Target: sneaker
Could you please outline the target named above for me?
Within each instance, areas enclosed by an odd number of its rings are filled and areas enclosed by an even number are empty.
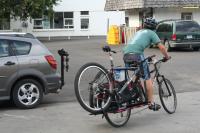
[[[150,110],[157,111],[162,107],[158,104],[154,103],[151,103],[148,105]]]

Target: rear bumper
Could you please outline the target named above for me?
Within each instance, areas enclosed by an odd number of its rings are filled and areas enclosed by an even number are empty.
[[[175,42],[171,41],[170,44],[171,47],[186,48],[196,48],[196,47],[200,48],[200,42]]]
[[[46,93],[57,93],[58,90],[61,89],[62,85],[61,87],[61,77],[59,73],[56,73],[56,74],[45,76],[46,80],[47,80],[47,84]]]

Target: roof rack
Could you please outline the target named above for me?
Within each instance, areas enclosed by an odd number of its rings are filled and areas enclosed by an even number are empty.
[[[157,23],[161,23],[167,21],[178,21],[182,19],[164,19],[166,20],[162,20]]]
[[[6,36],[19,37],[30,38],[35,39],[35,37],[30,33],[26,33],[12,32],[6,32],[4,33],[0,33],[0,36]]]

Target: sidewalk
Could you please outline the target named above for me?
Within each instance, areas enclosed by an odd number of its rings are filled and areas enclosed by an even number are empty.
[[[89,113],[82,109],[80,105],[76,102],[71,103],[49,104],[42,105],[38,108],[29,110],[20,110],[16,109],[8,110],[0,110],[0,127],[1,133],[123,133],[185,133],[200,133],[200,92],[188,92],[184,93],[177,94],[178,104],[177,110],[175,114],[169,115],[163,110],[156,112],[146,110],[136,114],[132,115],[127,125],[121,128],[115,128],[109,125],[106,120],[101,118],[101,116],[92,116],[88,115]]]

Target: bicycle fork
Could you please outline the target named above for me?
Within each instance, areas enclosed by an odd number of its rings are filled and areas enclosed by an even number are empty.
[[[170,92],[168,84],[167,83],[165,78],[164,75],[161,75],[163,81],[167,89],[168,93],[170,97],[172,95],[171,92]],[[159,83],[159,86],[161,82],[158,80],[158,78],[157,78],[157,81]],[[159,87],[160,90],[160,87]],[[163,90],[162,91],[163,91]],[[164,92],[163,92],[164,93]]]

